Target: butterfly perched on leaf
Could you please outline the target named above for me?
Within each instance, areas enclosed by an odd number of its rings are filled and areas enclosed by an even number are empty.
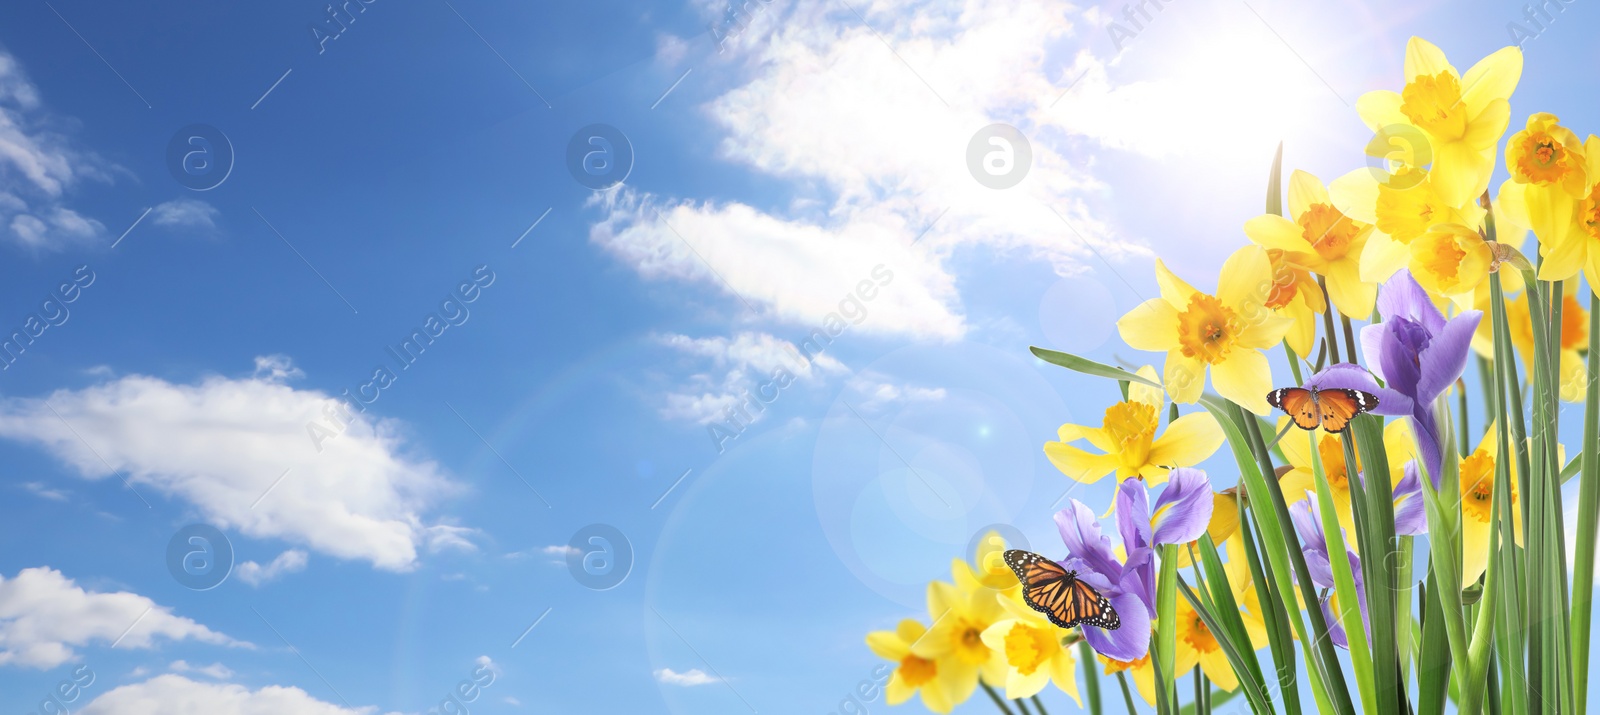
[[[1109,600],[1092,587],[1078,579],[1075,571],[1068,571],[1049,559],[1031,552],[1013,549],[1004,552],[1004,559],[1023,584],[1022,598],[1032,608],[1047,616],[1052,623],[1063,628],[1070,628],[1081,623],[1109,630],[1120,628],[1120,619]]]
[[[1378,406],[1378,398],[1372,394],[1352,389],[1338,388],[1323,389],[1294,387],[1276,389],[1269,393],[1266,399],[1270,405],[1281,410],[1291,417],[1296,425],[1305,430],[1314,430],[1320,425],[1327,433],[1341,433],[1356,415],[1370,411]]]

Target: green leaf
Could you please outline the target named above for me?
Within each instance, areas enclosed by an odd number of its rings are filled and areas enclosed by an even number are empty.
[[[1361,615],[1360,600],[1349,559],[1345,556],[1347,549],[1338,520],[1331,491],[1324,472],[1314,433],[1307,432],[1313,474],[1318,500],[1318,513],[1327,545],[1338,598],[1338,611],[1336,615],[1345,632],[1360,694],[1364,712],[1373,715],[1377,712],[1378,702],[1374,693],[1372,656]],[[1383,479],[1371,479],[1375,483]]]
[[[1593,293],[1591,288],[1586,400],[1582,443],[1585,447],[1575,461],[1581,460],[1582,479],[1579,489],[1577,524],[1575,538],[1577,546],[1573,576],[1571,650],[1573,655],[1571,672],[1575,688],[1573,701],[1577,715],[1584,715],[1586,708],[1593,606],[1593,587],[1595,576],[1596,539],[1600,529],[1600,445],[1600,296]],[[1568,476],[1563,469],[1563,481]]]
[[[1175,662],[1176,652],[1177,545],[1160,546],[1159,574],[1156,581],[1156,595],[1157,621],[1155,637],[1155,656],[1152,660],[1155,667],[1158,705],[1163,701],[1168,702],[1164,712],[1175,712],[1177,703]]]
[[[1135,382],[1160,389],[1165,389],[1162,384],[1126,370],[1097,362],[1071,354],[1033,346],[1029,350],[1041,360],[1085,374],[1126,382]]]
[[[1317,596],[1292,526],[1289,522],[1288,512],[1276,479],[1264,479],[1262,473],[1272,474],[1270,458],[1263,457],[1258,461],[1257,451],[1265,442],[1259,438],[1259,430],[1245,431],[1257,425],[1234,404],[1202,399],[1202,403],[1215,416],[1235,454],[1251,507],[1247,512],[1255,518],[1272,573],[1271,578],[1284,604],[1296,604],[1297,598],[1293,584],[1299,583],[1299,595],[1314,604]],[[1343,715],[1355,715],[1331,642],[1326,638],[1327,630],[1320,609],[1309,609],[1308,614],[1313,628],[1308,629],[1297,608],[1288,614],[1310,666],[1309,674],[1314,696],[1321,707],[1325,705]]]

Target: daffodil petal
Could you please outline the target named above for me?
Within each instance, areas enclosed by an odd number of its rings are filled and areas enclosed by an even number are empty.
[[[1153,442],[1148,459],[1151,463],[1166,466],[1195,466],[1207,459],[1219,449],[1225,438],[1220,426],[1210,412],[1196,412],[1181,416],[1169,424],[1167,430]]]
[[[1328,196],[1334,207],[1353,220],[1372,225],[1377,222],[1376,208],[1379,197],[1379,184],[1370,167],[1349,172],[1335,179],[1328,187]]]
[[[1388,90],[1377,90],[1368,92],[1359,97],[1356,106],[1357,112],[1369,129],[1376,131],[1391,125],[1409,125],[1410,121],[1400,110],[1404,100],[1399,93]]]
[[[1265,248],[1273,248],[1296,253],[1310,253],[1315,250],[1304,238],[1303,231],[1299,225],[1281,216],[1264,214],[1246,221],[1244,228],[1247,237],[1253,242]]]
[[[1206,365],[1201,359],[1184,356],[1180,349],[1168,350],[1164,368],[1163,379],[1167,392],[1177,404],[1191,404],[1196,403],[1203,392],[1205,380]]]
[[[1146,301],[1123,316],[1117,323],[1119,333],[1124,341],[1134,349],[1159,352],[1169,350],[1179,343],[1179,313],[1168,300],[1158,298]]]
[[[1419,37],[1414,36],[1408,41],[1404,64],[1405,81],[1409,82],[1420,76],[1430,76],[1447,71],[1451,74],[1458,74],[1448,61],[1444,53],[1435,45]]]
[[[1318,177],[1302,170],[1295,170],[1291,175],[1288,188],[1288,197],[1290,216],[1297,220],[1311,205],[1319,203],[1331,204],[1327,191]]]
[[[1175,308],[1182,309],[1188,305],[1193,295],[1198,292],[1194,288],[1170,271],[1162,260],[1157,259],[1155,266],[1157,281],[1162,298]]]
[[[1262,353],[1256,350],[1237,350],[1230,353],[1225,360],[1211,365],[1211,377],[1213,385],[1221,396],[1258,415],[1270,414],[1271,408],[1265,398],[1272,388],[1270,364]]]
[[[1340,260],[1328,264],[1328,289],[1331,301],[1344,315],[1359,319],[1371,315],[1376,300],[1377,288],[1375,283],[1366,282],[1361,279],[1359,265],[1356,260]]]
[[[1396,272],[1408,264],[1410,257],[1410,251],[1408,246],[1381,232],[1373,231],[1359,259],[1359,276],[1362,281],[1374,283],[1381,283],[1388,280]]]
[[[1493,100],[1508,100],[1518,84],[1523,67],[1523,54],[1517,46],[1507,46],[1487,56],[1472,66],[1462,78],[1463,95],[1462,102],[1467,106],[1470,116]]]

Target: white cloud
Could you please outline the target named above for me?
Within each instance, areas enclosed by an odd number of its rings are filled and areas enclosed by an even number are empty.
[[[280,554],[265,566],[253,561],[245,561],[234,567],[233,574],[246,584],[253,586],[258,586],[273,580],[285,574],[303,571],[308,564],[308,555],[304,550],[290,549]]]
[[[415,567],[419,545],[434,548],[459,544],[462,528],[425,524],[423,514],[433,503],[459,489],[434,462],[420,458],[406,448],[399,422],[356,415],[342,433],[324,440],[319,454],[307,429],[310,421],[337,426],[330,416],[335,400],[320,391],[295,389],[269,379],[209,377],[192,384],[177,384],[148,376],[130,375],[79,390],[59,390],[44,398],[0,399],[0,437],[38,444],[88,479],[99,480],[123,474],[139,491],[153,491],[193,504],[210,523],[257,538],[280,538],[337,558],[367,560],[380,569],[402,571]]]
[[[75,649],[96,642],[123,648],[152,648],[158,638],[173,641],[191,640],[220,645],[245,645],[187,618],[177,616],[150,599],[132,592],[88,592],[58,571],[44,566],[24,569],[8,581],[0,574],[0,664],[45,669],[52,668],[77,657]]]
[[[297,687],[266,686],[254,691],[237,684],[197,682],[179,675],[164,674],[142,682],[118,687],[99,696],[82,709],[82,715],[279,715],[286,712],[301,715],[368,715],[376,711],[373,707],[347,708],[317,699]]]
[[[1095,209],[1106,190],[1072,149],[1075,143],[1040,114],[1076,76],[1061,66],[1062,43],[1073,36],[1078,12],[1065,3],[1045,0],[971,1],[959,4],[882,0],[854,4],[861,14],[830,4],[796,3],[769,6],[728,45],[748,80],[703,107],[724,130],[721,157],[794,184],[788,207],[759,208],[735,201],[681,201],[621,190],[595,198],[607,215],[591,229],[591,238],[646,277],[696,281],[736,293],[767,317],[801,325],[816,323],[873,266],[881,263],[895,272],[895,282],[882,290],[862,331],[944,339],[960,338],[968,330],[950,261],[956,247],[976,244],[991,253],[1012,251],[1048,262],[1063,276],[1082,272],[1091,261],[1149,254],[1136,241],[1118,236]],[[967,146],[977,131],[995,121],[1015,125],[1029,138],[1033,159],[1028,177],[1012,190],[996,191],[978,184],[967,164]],[[1084,52],[1070,69],[1097,63]]]
[[[945,388],[932,388],[906,383],[895,383],[888,377],[875,372],[869,372],[850,378],[848,385],[855,391],[862,394],[865,399],[860,403],[861,408],[870,411],[893,403],[927,402],[938,401],[946,397]]]
[[[827,354],[809,350],[809,361],[793,343],[765,333],[741,332],[732,337],[693,338],[672,333],[661,338],[663,344],[684,354],[710,361],[710,371],[694,373],[686,384],[667,392],[661,412],[663,417],[705,424],[724,419],[726,410],[744,401],[744,393],[758,391],[760,383],[773,381],[775,374],[785,371],[796,380],[811,380],[848,371],[844,365]]]
[[[581,550],[576,547],[568,545],[552,545],[541,548],[541,552],[547,555],[558,556],[563,557],[580,554]]]
[[[154,225],[178,228],[216,230],[215,219],[221,214],[216,208],[207,202],[191,198],[181,197],[161,204],[154,207],[150,219]]]
[[[39,497],[55,501],[67,501],[67,493],[63,490],[51,487],[36,481],[31,481],[20,484],[23,488]]]
[[[678,673],[669,668],[663,668],[653,671],[656,679],[662,683],[687,687],[710,684],[720,682],[718,678],[707,674],[699,669],[691,669],[686,672]]]
[[[283,382],[304,377],[305,373],[293,364],[292,359],[285,355],[279,354],[264,356],[258,356],[254,359],[255,367],[253,377],[270,382]]]
[[[862,210],[845,221],[819,225],[804,220],[776,217],[741,203],[671,202],[624,188],[595,198],[608,214],[591,228],[590,238],[646,277],[702,281],[729,293],[730,300],[746,301],[769,317],[797,326],[819,326],[828,314],[853,309],[840,304],[847,299],[861,303],[868,316],[855,330],[880,334],[907,334],[945,339],[960,337],[965,330],[964,319],[952,305],[957,298],[953,278],[944,271],[936,257],[909,244],[919,227],[936,216],[901,215],[891,210]],[[862,281],[873,280],[875,268],[888,284],[871,288],[871,301],[848,298]]]
[[[220,663],[214,663],[209,665],[197,666],[191,664],[184,660],[175,660],[169,666],[169,670],[179,673],[194,672],[218,680],[229,680],[233,675],[233,670]]]
[[[103,225],[62,205],[63,197],[83,179],[108,180],[100,158],[72,146],[60,129],[67,124],[46,115],[36,89],[13,56],[0,50],[0,225],[8,228],[7,237],[33,250],[57,250],[104,234]]]
[[[503,674],[503,672],[499,665],[492,660],[488,655],[481,655],[473,660],[481,669],[486,669],[493,674],[497,678]]]

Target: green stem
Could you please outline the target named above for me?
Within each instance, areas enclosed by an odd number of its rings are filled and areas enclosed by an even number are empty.
[[[1575,562],[1572,584],[1572,629],[1571,633],[1572,673],[1575,690],[1573,701],[1577,715],[1584,715],[1586,708],[1597,531],[1600,526],[1600,456],[1595,453],[1600,440],[1600,296],[1591,290],[1587,379],[1581,476],[1579,491]]]
[[[1334,316],[1335,310],[1331,303],[1329,296],[1325,277],[1319,275],[1317,279],[1323,293],[1325,301],[1325,309],[1323,313],[1323,317],[1325,338],[1324,343],[1328,349],[1329,365],[1341,362],[1336,327],[1335,329]]]
[[[1085,699],[1088,705],[1088,710],[1091,715],[1102,715],[1102,710],[1099,675],[1095,653],[1085,639],[1078,642],[1079,658],[1081,662],[1085,684]],[[1036,695],[1035,702],[1042,715],[1044,711],[1042,705],[1038,705]]]
[[[1296,385],[1303,384],[1304,381],[1302,376],[1298,356],[1285,340],[1282,345]]]
[[[1004,699],[990,686],[980,681],[980,685],[982,688],[991,699],[1000,711],[1006,715],[1015,715],[1007,706]]]
[[[1118,671],[1117,676],[1126,706],[1128,715],[1138,715],[1137,710],[1127,680],[1125,671]]]
[[[1013,704],[1015,704],[1021,715],[1032,715],[1026,705],[1025,700],[1019,698],[1017,699],[1013,699]]]
[[[1340,317],[1346,342],[1347,349],[1346,353],[1349,363],[1354,364],[1358,364],[1357,352],[1353,328],[1349,317],[1341,313]]]
[[[1038,696],[1034,694],[1031,699],[1039,715],[1048,715],[1048,714]],[[1098,702],[1096,699],[1094,706],[1090,711],[1096,715],[1099,715]],[[1095,687],[1095,697],[1098,698],[1098,684]]]

